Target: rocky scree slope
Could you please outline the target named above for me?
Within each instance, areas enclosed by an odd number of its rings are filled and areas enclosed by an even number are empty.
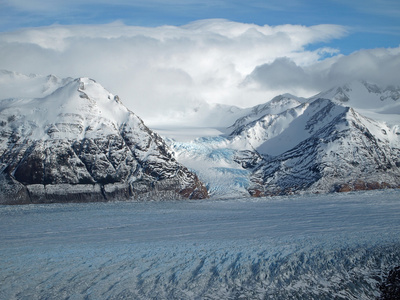
[[[114,96],[93,80],[86,78],[72,80],[45,97],[32,99],[7,99],[0,101],[0,204],[11,204],[61,202],[104,201],[115,199],[148,198],[155,199],[164,197],[183,198],[204,198],[208,196],[207,191],[196,175],[175,160],[171,151],[161,137],[146,127],[142,120],[123,105],[118,96]]]

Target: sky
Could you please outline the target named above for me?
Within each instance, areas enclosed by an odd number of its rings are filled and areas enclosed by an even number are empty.
[[[184,107],[191,108],[209,103],[220,103],[245,107],[265,102],[276,95],[288,92],[299,96],[308,97],[337,84],[354,80],[366,80],[384,84],[400,84],[400,0],[328,0],[324,1],[306,0],[250,0],[246,1],[230,0],[142,0],[138,1],[120,0],[0,0],[0,68],[26,74],[53,74],[60,77],[89,77],[94,78],[113,93],[120,95],[123,102],[132,110],[145,117],[155,117],[169,110],[179,111]]]

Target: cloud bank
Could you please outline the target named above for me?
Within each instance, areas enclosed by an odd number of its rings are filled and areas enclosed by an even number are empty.
[[[313,90],[324,90],[339,85],[356,80],[364,80],[369,81],[383,85],[400,85],[400,48],[394,49],[379,49],[361,50],[347,56],[339,56],[310,64],[305,66],[299,66],[292,60],[286,57],[282,58],[278,58],[271,63],[267,63],[256,67],[247,77],[243,85],[254,86],[258,88],[267,90],[280,88],[285,89],[291,88],[294,92],[301,89],[306,91]]]
[[[263,26],[233,22],[218,19],[197,21],[183,26],[140,27],[128,26],[118,22],[105,25],[89,25],[53,26],[27,29],[0,34],[0,68],[24,73],[53,74],[62,77],[92,77],[112,92],[118,94],[129,108],[145,119],[157,118],[171,111],[179,112],[188,107],[194,107],[204,102],[229,104],[246,107],[265,102],[277,94],[289,92],[302,96],[310,96],[334,84],[355,79],[360,79],[390,83],[398,82],[400,66],[400,48],[363,50],[344,57],[339,50],[330,48],[326,45],[311,51],[307,47],[314,44],[321,44],[347,36],[346,28],[336,25],[301,26],[297,25]]]

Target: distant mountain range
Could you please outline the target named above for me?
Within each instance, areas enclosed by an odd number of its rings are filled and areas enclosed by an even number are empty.
[[[205,105],[192,111],[190,115],[174,125],[158,128],[159,135],[146,126],[141,119],[123,105],[119,97],[111,94],[93,80],[87,78],[73,79],[60,79],[55,76],[26,75],[0,70],[0,92],[4,100],[0,100],[0,203],[6,204],[83,201],[105,201],[115,199],[139,199],[228,197],[284,195],[295,193],[324,193],[357,190],[400,187],[400,86],[383,87],[362,81],[357,81],[333,88],[307,99],[287,94],[278,96],[264,104],[244,109],[226,105]],[[197,134],[190,138],[195,129]]]
[[[219,197],[231,197],[239,194],[244,196],[249,192],[254,196],[287,194],[309,192],[316,193],[400,187],[400,86],[381,87],[362,81],[356,81],[342,86],[338,86],[307,99],[287,94],[281,95],[264,104],[244,109],[215,106],[213,114],[218,110],[224,115],[233,110],[236,120],[221,129],[221,135],[194,139],[189,141],[181,140],[170,134],[172,138],[169,142],[175,151],[177,159],[198,173],[200,177],[208,184],[210,194]]]

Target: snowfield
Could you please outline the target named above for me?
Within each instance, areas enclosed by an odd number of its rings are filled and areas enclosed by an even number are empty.
[[[400,264],[400,190],[284,197],[189,201],[143,202],[126,202],[8,206],[0,206],[0,299],[376,299],[380,295],[379,286],[389,271]]]

